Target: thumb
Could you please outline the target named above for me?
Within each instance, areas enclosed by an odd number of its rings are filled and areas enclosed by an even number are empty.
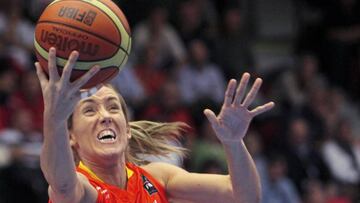
[[[215,114],[212,110],[208,109],[205,109],[204,112],[205,115],[209,121],[215,131],[217,129],[219,125],[217,119],[216,115]]]

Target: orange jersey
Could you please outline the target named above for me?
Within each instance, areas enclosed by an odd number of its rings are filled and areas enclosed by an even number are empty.
[[[98,195],[96,203],[168,203],[165,191],[158,181],[154,179],[151,175],[141,168],[130,163],[126,164],[127,168],[127,172],[128,180],[126,189],[121,189],[116,186],[105,183],[100,179],[91,171],[87,167],[80,163],[79,168],[78,166],[77,171],[81,173],[87,177],[90,183],[97,191]]]

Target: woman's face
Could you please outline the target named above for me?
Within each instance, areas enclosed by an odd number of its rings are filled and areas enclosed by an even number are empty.
[[[130,129],[128,125],[117,93],[110,87],[102,86],[97,93],[80,101],[75,108],[73,116],[72,127],[70,131],[72,145],[75,149],[80,157],[81,160],[85,160],[97,163],[108,163],[112,161],[118,161],[120,159],[125,157],[125,151],[128,144],[128,140],[130,137]]]

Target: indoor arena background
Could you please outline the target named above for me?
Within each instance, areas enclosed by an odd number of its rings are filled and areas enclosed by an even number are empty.
[[[245,141],[255,161],[262,181],[263,203],[338,203],[359,202],[360,164],[360,9],[358,0],[121,0],[116,2],[123,10],[131,24],[133,44],[130,60],[119,76],[112,81],[113,85],[120,90],[128,104],[132,120],[146,119],[157,121],[184,121],[193,128],[183,136],[182,144],[190,150],[186,159],[181,160],[174,156],[164,157],[146,157],[176,164],[194,172],[226,173],[226,164],[222,147],[215,137],[202,111],[206,108],[218,109],[222,101],[227,79],[238,78],[246,71],[265,80],[255,103],[262,104],[270,100],[276,103],[276,108],[254,120]],[[42,139],[42,119],[43,101],[34,66],[33,33],[36,21],[49,0],[0,0],[0,199],[0,203],[47,202],[47,185],[38,166]]]

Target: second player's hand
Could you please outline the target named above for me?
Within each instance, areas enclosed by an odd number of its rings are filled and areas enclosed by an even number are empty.
[[[236,89],[237,81],[233,79],[229,81],[228,86],[225,93],[225,98],[220,113],[216,116],[214,112],[209,109],[205,109],[204,113],[210,122],[219,140],[224,144],[228,143],[241,142],[245,135],[248,129],[249,125],[251,121],[254,117],[267,111],[274,107],[274,102],[269,102],[261,106],[259,106],[251,110],[248,109],[250,105],[254,100],[262,83],[262,79],[257,78],[249,92],[245,96],[246,89],[250,76],[248,73],[244,73],[242,77],[238,87]]]

